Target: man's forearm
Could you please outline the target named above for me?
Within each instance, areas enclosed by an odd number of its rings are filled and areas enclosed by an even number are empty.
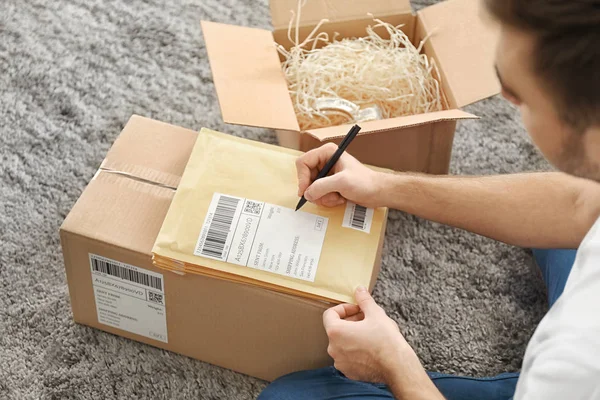
[[[389,388],[396,399],[401,400],[444,400],[444,396],[440,393],[427,374],[418,358],[412,349],[406,349],[399,354],[397,358],[397,364],[391,367],[386,378],[386,383]]]
[[[560,173],[551,172],[479,177],[430,176],[413,174],[386,174],[382,179],[382,197],[386,206],[398,209],[434,221],[457,227],[514,245],[539,248],[577,248],[585,235],[600,213],[600,184]]]
[[[396,400],[445,400],[444,396],[440,393],[424,370],[421,373],[407,376],[404,379],[391,382],[388,386]]]

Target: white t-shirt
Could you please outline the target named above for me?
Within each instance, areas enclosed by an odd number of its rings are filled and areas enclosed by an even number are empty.
[[[600,399],[600,218],[586,236],[579,249],[574,264],[563,293],[540,323],[528,344],[524,359],[520,378],[516,386],[515,400],[529,400]]]

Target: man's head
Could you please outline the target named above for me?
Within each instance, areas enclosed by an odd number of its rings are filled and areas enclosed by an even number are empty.
[[[505,97],[520,109],[524,123],[533,140],[550,162],[563,171],[600,181],[600,0],[484,0],[488,10],[502,25],[500,40],[497,52],[497,68]]]

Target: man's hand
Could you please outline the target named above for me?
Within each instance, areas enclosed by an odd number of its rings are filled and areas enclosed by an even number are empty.
[[[356,299],[359,305],[341,304],[329,309],[323,315],[324,325],[330,341],[328,352],[335,362],[334,366],[346,376],[351,379],[372,382],[387,382],[389,375],[395,371],[403,354],[412,351],[402,335],[396,322],[389,318],[381,307],[377,305],[369,293],[364,287],[356,290]]]
[[[335,144],[329,143],[306,153],[297,159],[296,164],[298,176],[298,196],[304,195],[307,200],[321,206],[332,207],[338,206],[344,203],[346,199],[367,207],[378,207],[383,205],[380,196],[382,186],[380,182],[382,174],[372,170],[362,164],[347,152],[343,154],[333,168],[333,174],[312,183],[317,175],[338,148]]]
[[[328,352],[334,360],[334,366],[350,379],[369,382],[382,382],[388,385],[396,398],[407,399],[444,399],[430,380],[413,350],[404,339],[397,325],[374,300],[365,288],[358,288],[355,295],[358,305],[342,304],[329,309],[323,315],[324,324],[329,340]]]
[[[336,145],[328,144],[302,155],[297,161],[299,186],[298,195],[318,205],[332,207],[343,204],[346,199],[367,207],[378,207],[383,206],[396,209],[436,222],[456,227],[520,247],[539,248],[577,248],[600,214],[600,185],[596,182],[556,172],[517,174],[482,177],[450,176],[434,176],[411,173],[386,173],[373,171],[345,152],[333,168],[333,174],[313,183],[318,172],[336,151]]]

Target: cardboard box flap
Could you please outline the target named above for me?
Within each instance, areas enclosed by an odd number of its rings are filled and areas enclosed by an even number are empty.
[[[377,17],[411,13],[412,11],[410,0],[380,0],[376,1],[370,0],[328,0],[324,1],[314,0],[304,1],[304,5],[300,11],[300,26],[317,25],[323,19],[327,19],[331,22],[351,20],[364,18],[369,13]],[[270,6],[273,27],[277,30],[283,28],[287,29],[293,15],[297,15],[298,11],[298,0],[270,0]]]
[[[89,184],[61,226],[61,230],[102,242],[116,247],[129,249],[149,255],[152,247],[169,207],[175,192],[170,189],[137,181],[124,176],[103,171],[99,171]]]
[[[202,21],[202,29],[204,34],[208,56],[223,118],[226,123],[289,130],[299,130],[298,124],[278,55],[272,33],[266,30]]]
[[[500,87],[494,70],[495,50],[499,32],[497,24],[486,14],[479,1],[467,0],[447,0],[421,10],[418,14],[427,34],[431,35],[430,40],[434,53],[451,93],[447,93],[454,101],[453,107],[462,107],[499,93]]]
[[[365,122],[358,124],[362,127],[360,135],[385,131],[412,127],[441,121],[445,121],[465,119],[477,119],[478,117],[472,114],[456,109],[415,115],[410,116],[393,118],[382,120]],[[306,133],[321,141],[345,137],[351,125],[336,126],[306,131]]]
[[[101,167],[89,184],[63,223],[61,230],[97,240],[117,246],[149,254],[169,207],[177,186],[184,171],[198,135],[195,131],[135,115],[130,119],[108,153]]]
[[[117,139],[101,165],[102,169],[128,176],[146,182],[173,188],[177,187],[198,134],[195,131],[142,117],[134,114],[125,126],[122,133]]]

